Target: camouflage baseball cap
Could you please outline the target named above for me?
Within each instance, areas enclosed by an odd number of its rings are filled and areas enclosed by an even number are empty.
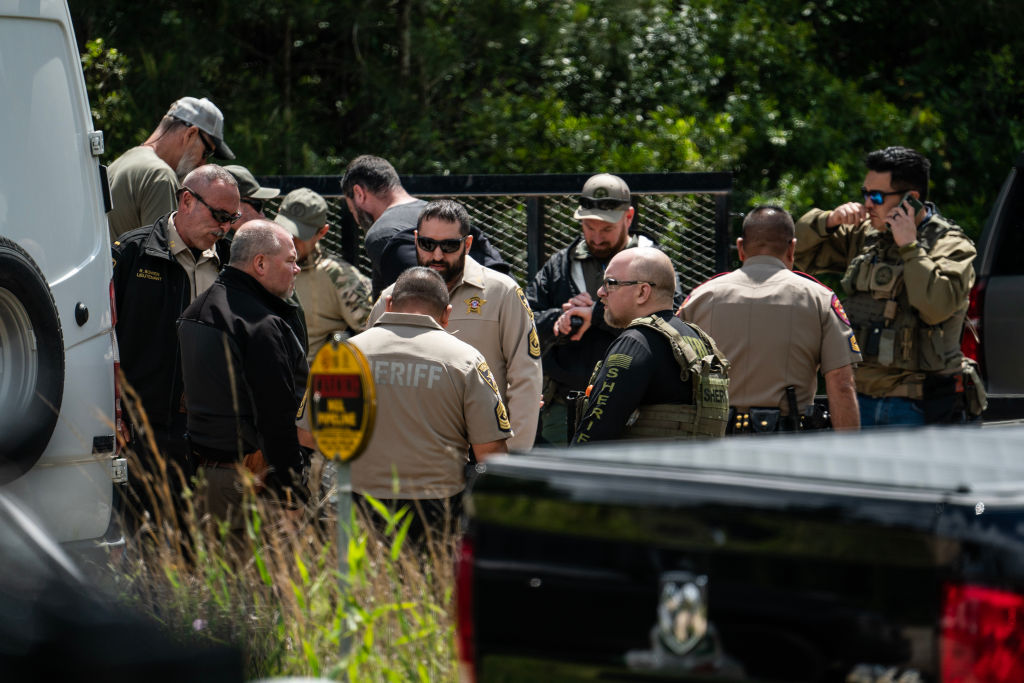
[[[220,110],[207,98],[182,97],[172,104],[166,115],[197,127],[206,133],[214,140],[215,146],[214,156],[224,159],[235,159],[235,155],[223,140],[224,118]]]
[[[224,167],[235,179],[238,185],[240,198],[245,199],[249,198],[254,199],[270,199],[276,197],[281,193],[279,188],[260,187],[254,176],[247,168],[239,165],[229,165]]]
[[[285,197],[274,220],[283,226],[294,236],[302,240],[310,240],[327,222],[327,205],[325,200],[322,196],[308,188],[299,188],[288,193]]]
[[[587,180],[579,197],[579,205],[573,216],[576,220],[595,219],[613,223],[619,221],[630,206],[630,191],[624,180],[617,176],[605,173],[593,176]]]

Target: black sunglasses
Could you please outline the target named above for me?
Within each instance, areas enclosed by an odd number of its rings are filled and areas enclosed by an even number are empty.
[[[605,277],[603,280],[603,285],[607,291],[620,287],[641,284],[649,284],[652,288],[656,286],[656,283],[650,281],[628,280],[624,281],[609,277]]]
[[[862,187],[861,190],[862,197],[866,201],[870,200],[874,205],[880,205],[883,203],[886,196],[905,194],[905,190],[899,190],[887,192],[879,190],[868,190]]]
[[[190,188],[184,187],[182,189],[187,191],[209,210],[210,214],[217,223],[222,224],[226,223],[233,224],[242,216],[240,212],[233,214],[221,209],[217,209],[209,205],[200,195]]]
[[[239,200],[247,204],[253,208],[257,213],[262,213],[264,206],[264,201],[260,199],[248,198],[243,198]]]
[[[197,130],[204,147],[203,155],[203,159],[207,159],[213,155],[216,150],[216,146],[207,139],[202,130],[197,127]]]
[[[427,252],[432,252],[439,247],[443,253],[451,254],[456,252],[460,248],[466,237],[461,237],[457,239],[447,239],[439,240],[423,237],[417,237],[417,244],[419,248]]]
[[[595,209],[606,211],[620,208],[629,204],[629,201],[611,198],[594,199],[582,196],[579,199],[579,206],[584,209]]]

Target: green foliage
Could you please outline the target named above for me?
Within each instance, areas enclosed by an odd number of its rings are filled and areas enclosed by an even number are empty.
[[[480,0],[389,0],[383,3],[307,1],[194,4],[103,3],[83,0],[72,7],[97,118],[104,120],[111,159],[146,135],[172,100],[181,95],[209,96],[226,114],[228,143],[257,174],[336,174],[355,154],[373,152],[389,158],[404,173],[538,173],[542,172],[728,170],[736,173],[736,208],[767,197],[782,201],[796,213],[857,198],[865,152],[891,143],[919,148],[933,159],[933,199],[975,235],[1014,156],[1024,145],[1024,124],[1019,105],[1023,46],[1018,37],[1024,6],[1010,0],[988,0],[969,5],[858,0],[692,0],[683,4],[666,0]]]
[[[244,533],[232,533],[225,522],[216,524],[188,504],[182,516],[188,533],[182,534],[173,520],[154,521],[128,542],[128,557],[111,565],[110,577],[121,600],[158,620],[169,635],[184,643],[234,645],[244,654],[246,680],[283,676],[318,677],[356,681],[397,680],[440,681],[456,679],[453,620],[454,538],[437,539],[422,549],[409,547],[405,540],[413,517],[406,508],[393,513],[374,500],[388,527],[382,536],[366,531],[368,525],[351,516],[341,537],[347,539],[348,570],[339,570],[336,515],[327,495],[300,524],[283,520],[281,508],[255,496],[250,485],[245,504],[249,512]],[[160,510],[173,510],[170,491],[156,487]]]

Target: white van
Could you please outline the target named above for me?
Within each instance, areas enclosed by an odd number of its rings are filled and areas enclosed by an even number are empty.
[[[106,218],[105,173],[98,161],[103,150],[102,133],[94,130],[68,7],[63,0],[0,0],[0,311],[0,491],[21,500],[62,543],[103,537],[111,520],[114,483],[124,478],[124,461],[116,457],[115,419],[116,348],[112,332],[111,256]]]

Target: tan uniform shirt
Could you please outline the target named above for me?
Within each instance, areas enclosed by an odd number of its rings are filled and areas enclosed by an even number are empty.
[[[353,491],[384,499],[441,499],[455,495],[465,487],[464,469],[471,443],[487,443],[507,438],[511,431],[506,411],[483,356],[474,348],[450,335],[431,316],[405,313],[385,313],[373,327],[349,340],[367,357],[373,376],[377,399],[375,428],[364,453],[351,464]],[[393,490],[393,469],[397,476],[398,493]]]
[[[824,373],[862,360],[853,333],[837,297],[829,288],[811,279],[788,270],[780,259],[770,256],[755,256],[747,259],[739,270],[716,277],[695,288],[679,310],[681,319],[696,324],[710,335],[731,363],[729,393],[731,406],[744,410],[754,407],[779,407],[786,416],[789,410],[784,387],[795,385],[798,405],[802,407],[811,404],[816,393],[818,368]]]
[[[197,262],[189,248],[181,238],[174,224],[175,213],[168,218],[167,227],[168,246],[175,258],[187,275],[190,283],[190,301],[194,301],[198,295],[210,287],[216,279],[221,269],[221,264],[216,250],[212,247],[202,252]]]
[[[973,263],[976,252],[974,245],[964,233],[957,230],[947,232],[926,249],[917,244],[892,249],[897,254],[894,260],[902,264],[905,289],[901,296],[914,310],[925,325],[937,325],[957,316],[962,320],[967,308],[969,294],[975,278]],[[855,225],[840,225],[831,234],[826,227],[831,212],[813,208],[796,222],[796,268],[813,273],[825,272],[844,273],[853,259],[864,251],[867,238],[879,234],[868,221]],[[858,393],[879,397],[899,394],[904,385],[921,382],[926,375],[878,363],[869,358],[856,369],[855,378]],[[853,322],[855,326],[860,324],[855,315]],[[950,324],[959,331],[960,324]],[[932,220],[945,221],[940,216]]]
[[[522,290],[510,277],[485,267],[467,255],[462,278],[450,292],[450,301],[453,308],[446,331],[477,349],[487,361],[508,410],[514,434],[508,445],[510,450],[525,451],[532,447],[536,435],[542,386],[539,339],[533,321],[533,316]],[[393,286],[383,290],[370,315],[371,324],[384,313],[386,295],[391,293]]]
[[[112,205],[112,209],[108,216],[109,229],[112,243],[121,235],[136,228],[152,224],[160,217],[177,208],[176,192],[181,186],[174,170],[158,156],[151,147],[139,146],[127,151],[110,164],[108,171]]]
[[[295,280],[295,290],[304,312],[309,344],[308,360],[312,364],[317,352],[334,332],[350,331],[353,335],[366,329],[372,303],[370,295],[370,280],[353,265],[325,253],[316,244],[314,251],[304,263],[300,264],[301,269]]]

